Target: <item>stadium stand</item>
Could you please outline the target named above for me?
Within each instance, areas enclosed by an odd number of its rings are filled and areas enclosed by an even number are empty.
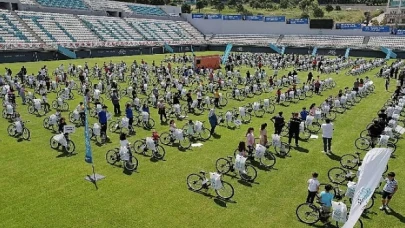
[[[133,18],[127,18],[126,21],[137,31],[143,36],[145,40],[156,41],[185,41],[193,39],[203,39],[201,34],[194,28],[190,24],[183,22],[164,20],[137,19]]]
[[[18,11],[18,14],[29,27],[46,43],[58,43],[75,42],[90,41],[94,41],[98,39],[92,32],[83,25],[79,19],[72,15],[67,14],[49,13],[42,13],[27,11]]]
[[[109,17],[91,16],[79,15],[79,17],[83,22],[90,30],[96,34],[101,41],[139,41],[143,40],[143,38],[140,33],[139,33],[128,25],[125,21],[119,18]]]
[[[0,25],[0,43],[26,43],[37,42],[37,41],[33,35],[20,23],[17,17],[9,11],[4,10],[0,10],[0,18],[1,16]]]
[[[88,4],[92,9],[96,10],[105,9],[105,10],[112,9],[126,12],[127,13],[140,15],[161,16],[168,16],[168,14],[159,7],[158,6],[139,4],[134,4],[116,1],[100,0],[84,0],[84,2]]]
[[[345,47],[350,46],[357,47],[362,46],[363,42],[363,36],[337,36],[329,35],[331,36],[325,35],[285,35],[283,39],[279,43],[284,45],[297,46],[297,47],[304,46],[312,46],[335,47]]]
[[[160,8],[155,6],[139,5],[131,5],[133,4],[127,6],[136,14],[143,15],[165,16],[167,16],[167,13]]]
[[[36,0],[40,5],[48,7],[63,8],[74,9],[87,10],[88,8],[85,3],[81,0]]]
[[[382,46],[390,48],[405,48],[405,37],[394,37],[396,38],[390,37],[384,37],[376,36],[374,37],[370,37],[368,44],[369,47],[377,47]]]
[[[34,0],[20,0],[21,4],[31,5],[35,5],[38,3]]]
[[[225,34],[221,35],[217,35],[213,36],[210,40],[210,43],[221,44],[225,44],[229,43],[245,45],[257,45],[266,46],[270,43],[276,43],[280,36],[281,35],[244,35]]]

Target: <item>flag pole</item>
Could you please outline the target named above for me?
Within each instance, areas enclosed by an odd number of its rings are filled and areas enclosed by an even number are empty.
[[[85,181],[86,180],[93,183],[98,191],[97,181],[105,178],[105,177],[95,172],[95,168],[93,160],[92,151],[91,146],[89,133],[88,118],[88,113],[87,94],[85,94],[84,97],[84,101],[85,123],[85,128],[84,132],[85,142],[85,162],[92,165],[92,169],[93,175],[88,175],[85,177]]]

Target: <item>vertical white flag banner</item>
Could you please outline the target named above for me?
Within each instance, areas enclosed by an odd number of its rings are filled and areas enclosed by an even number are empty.
[[[351,206],[349,216],[347,221],[342,228],[353,228],[363,212],[364,209],[374,192],[380,181],[392,152],[392,149],[384,148],[374,148],[367,153],[363,160],[361,168],[360,176],[359,176]]]

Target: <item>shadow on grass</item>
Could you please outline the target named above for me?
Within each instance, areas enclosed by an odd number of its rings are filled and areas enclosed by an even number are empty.
[[[401,214],[400,214],[391,208],[391,211],[389,212],[385,211],[387,215],[392,216],[398,219],[401,223],[405,223],[405,217]]]
[[[295,147],[295,150],[302,153],[309,153],[309,150],[305,148],[299,147]]]
[[[69,157],[75,156],[78,154],[76,153],[69,153],[65,151],[62,149],[62,150],[63,151],[59,150],[56,151],[61,152],[60,154],[56,156],[56,158],[60,158]]]
[[[226,208],[228,203],[236,203],[236,201],[228,199],[224,199],[220,197],[214,195],[208,192],[208,190],[204,189],[206,190],[195,191],[189,188],[190,191],[200,194],[208,198],[213,199],[216,204],[222,207]]]
[[[272,168],[268,168],[264,166],[259,162],[253,159],[248,161],[251,163],[250,164],[260,170],[265,171],[278,170],[274,168],[275,167]]]
[[[326,154],[331,160],[338,161],[340,162],[341,160],[341,156],[339,156],[333,153],[326,153]]]
[[[215,133],[211,136],[216,139],[221,139],[221,135]]]

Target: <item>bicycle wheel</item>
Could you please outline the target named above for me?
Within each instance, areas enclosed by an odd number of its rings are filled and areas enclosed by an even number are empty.
[[[259,108],[259,109],[254,111],[254,114],[255,116],[260,118],[264,116],[265,112],[265,110],[261,108]]]
[[[224,158],[220,158],[216,160],[216,169],[219,173],[226,174],[230,171],[232,165],[229,160],[228,160]]]
[[[239,174],[242,180],[243,179],[244,181],[253,182],[254,182],[257,176],[257,172],[256,168],[251,165],[247,164],[245,166],[245,170],[243,171],[239,171]]]
[[[228,99],[224,97],[222,97],[219,102],[219,104],[221,107],[225,107],[228,103]]]
[[[266,150],[266,151],[262,158],[260,158],[260,161],[261,165],[265,166],[267,169],[271,169],[276,163],[276,157],[271,152]]]
[[[30,133],[29,129],[28,129],[24,127],[23,130],[22,136],[24,140],[29,140],[30,138]]]
[[[320,131],[321,127],[320,123],[313,121],[315,122],[313,122],[309,125],[305,127],[312,133],[318,133]]]
[[[206,141],[210,139],[211,137],[210,129],[209,131],[207,128],[203,127],[201,133],[200,131],[199,136],[202,140]]]
[[[58,103],[55,99],[53,102],[52,100],[52,108],[57,109],[58,107]]]
[[[156,151],[152,151],[153,155],[153,157],[154,157],[159,160],[163,160],[164,157],[166,152],[164,148],[165,147],[160,146],[162,145],[157,145],[156,147]]]
[[[198,191],[202,189],[203,185],[203,177],[197,174],[189,174],[186,179],[188,188],[194,191]]]
[[[106,159],[107,163],[111,164],[112,165],[113,165],[118,161],[120,160],[118,151],[114,150],[108,150],[106,154]]]
[[[299,220],[304,223],[309,225],[314,224],[320,220],[320,218],[321,214],[319,209],[315,206],[310,204],[304,203],[300,205],[299,205],[296,210],[296,215]]]
[[[251,114],[249,113],[245,113],[245,115],[243,116],[241,116],[242,121],[245,123],[250,122],[251,118]]]
[[[343,155],[340,160],[340,163],[343,168],[350,169],[354,169],[359,163],[359,158],[352,154],[345,154],[347,155]]]
[[[339,167],[332,167],[328,172],[328,177],[329,179],[332,183],[341,184],[346,181],[346,177],[347,177],[348,173],[347,171]]]
[[[29,106],[28,107],[28,112],[31,114],[33,114],[35,110],[33,106],[31,105]]]
[[[368,134],[368,130],[364,130],[360,133],[360,137],[362,138],[366,138]]]
[[[306,140],[310,139],[311,135],[311,132],[309,130],[305,130],[302,132],[300,132],[299,136],[302,140]]]
[[[189,149],[191,146],[191,142],[189,138],[187,137],[183,137],[183,139],[181,140],[179,140],[179,146],[183,149]]]
[[[131,156],[130,161],[124,161],[124,168],[129,171],[133,171],[137,169],[138,165],[138,159],[136,157],[132,157]]]
[[[62,106],[62,110],[64,111],[68,111],[69,109],[69,104],[65,102],[64,102]]]
[[[357,140],[356,138],[355,144],[356,148],[360,150],[366,150],[371,147],[371,143],[369,139],[367,138],[358,138]]]
[[[275,106],[273,104],[269,104],[269,106],[264,108],[266,112],[271,114],[274,113],[275,109]]]
[[[54,136],[51,136],[50,141],[50,145],[52,149],[57,149],[59,145],[59,144],[55,139],[54,141]]]
[[[233,197],[234,193],[234,189],[232,185],[227,182],[223,181],[222,182],[222,187],[219,189],[215,189],[216,194],[223,199],[229,199]]]
[[[155,125],[155,121],[151,118],[149,118],[148,121],[144,122],[146,121],[143,121],[144,128],[147,129],[152,129]]]
[[[326,118],[330,119],[331,121],[335,120],[337,115],[336,116],[336,112],[331,111],[326,114]]]
[[[368,210],[372,208],[373,207],[375,202],[374,201],[374,194],[369,200],[366,205],[364,209],[364,210]]]
[[[42,105],[41,108],[37,110],[37,111],[40,116],[44,116],[46,112],[45,109],[44,105],[43,107]]]
[[[144,140],[136,140],[133,144],[132,146],[135,152],[136,153],[141,154],[145,152],[146,145],[145,144]]]
[[[305,96],[308,97],[312,97],[313,95],[313,91],[311,90],[309,90],[305,92]]]
[[[163,132],[160,136],[160,142],[165,145],[170,145],[172,142],[170,134],[167,132]]]
[[[387,148],[392,149],[391,157],[392,156],[393,156],[396,151],[396,145],[390,142],[387,143]]]
[[[75,145],[73,141],[69,140],[67,142],[66,151],[67,152],[71,154],[75,152]]]
[[[47,118],[44,118],[43,122],[43,126],[45,129],[49,129],[50,128],[49,121],[49,117],[45,117]]]
[[[291,149],[289,145],[287,143],[283,142],[281,142],[281,146],[279,147],[275,147],[275,152],[281,156],[285,156],[288,155]]]

